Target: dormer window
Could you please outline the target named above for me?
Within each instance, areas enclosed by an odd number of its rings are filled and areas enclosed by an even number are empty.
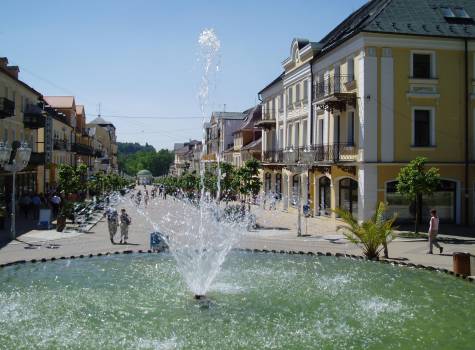
[[[455,24],[473,24],[475,23],[473,19],[467,12],[463,7],[440,7],[440,10],[443,16],[448,23]]]

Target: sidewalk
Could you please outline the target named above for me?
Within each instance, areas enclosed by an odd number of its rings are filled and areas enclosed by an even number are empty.
[[[59,233],[53,230],[32,230],[0,249],[0,264],[20,260],[66,257],[129,250],[149,250],[149,237],[154,228],[128,204],[123,203],[132,217],[133,223],[130,228],[128,245],[111,244],[105,219],[101,219],[88,233],[80,233],[69,230]],[[253,210],[258,216],[259,229],[251,232],[246,232],[237,247],[242,248],[292,251],[317,252],[325,252],[361,255],[361,249],[345,239],[336,229],[337,222],[331,219],[323,218],[307,218],[307,225],[302,218],[302,229],[303,237],[297,237],[297,215],[293,213],[287,213],[279,211],[264,211],[254,206]],[[437,254],[431,255],[426,254],[428,242],[424,239],[397,239],[389,245],[389,252],[390,260],[425,265],[452,270],[452,253],[461,251],[475,254],[475,238],[447,235],[440,235],[444,251],[442,255]],[[164,213],[154,211],[153,216],[162,216]]]

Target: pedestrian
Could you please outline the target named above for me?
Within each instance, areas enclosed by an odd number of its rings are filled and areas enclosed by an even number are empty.
[[[127,244],[128,236],[128,230],[129,226],[132,222],[130,216],[125,212],[127,211],[123,208],[121,209],[120,222],[121,239],[120,242],[122,244]]]
[[[149,205],[148,204],[149,198],[148,190],[145,190],[144,201],[145,206]]]
[[[428,254],[433,254],[433,245],[439,248],[439,253],[442,254],[444,248],[440,246],[437,240],[437,237],[439,225],[439,218],[435,209],[431,209],[431,216],[429,224],[429,249]]]
[[[118,214],[116,209],[112,207],[109,207],[105,212],[104,214],[107,218],[109,234],[110,234],[110,240],[113,245],[114,243],[114,238],[117,232],[118,225],[119,223]]]
[[[53,209],[53,213],[54,217],[58,217],[56,216],[58,215],[61,202],[61,197],[56,193],[55,192],[51,198],[51,202]]]
[[[139,190],[136,196],[136,202],[137,206],[141,206],[140,205],[142,198],[142,194],[140,190]]]
[[[33,212],[34,219],[39,219],[39,213],[42,202],[40,195],[36,194],[34,194],[32,198]]]
[[[28,218],[28,215],[31,204],[32,203],[31,198],[28,194],[24,194],[20,197],[19,204],[21,211],[26,219]]]

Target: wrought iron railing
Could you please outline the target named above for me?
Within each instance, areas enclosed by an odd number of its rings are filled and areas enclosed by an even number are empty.
[[[267,150],[262,152],[262,162],[267,163],[282,163],[283,161],[283,150],[281,149],[279,150]]]
[[[354,80],[354,75],[336,75],[324,78],[324,80],[317,82],[314,86],[314,96],[315,100],[320,100],[326,97],[333,95],[337,93],[345,93],[350,91],[351,84]]]
[[[68,144],[66,140],[62,140],[56,139],[55,141],[54,139],[53,148],[56,150],[64,150],[62,151],[68,150]]]
[[[91,146],[78,143],[74,143],[71,147],[71,151],[81,155],[92,156],[94,153],[94,151],[92,147]]]

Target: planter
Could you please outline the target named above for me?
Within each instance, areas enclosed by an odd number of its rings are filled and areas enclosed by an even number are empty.
[[[66,217],[64,216],[58,216],[57,221],[56,228],[57,232],[62,232],[64,229],[66,225]]]

